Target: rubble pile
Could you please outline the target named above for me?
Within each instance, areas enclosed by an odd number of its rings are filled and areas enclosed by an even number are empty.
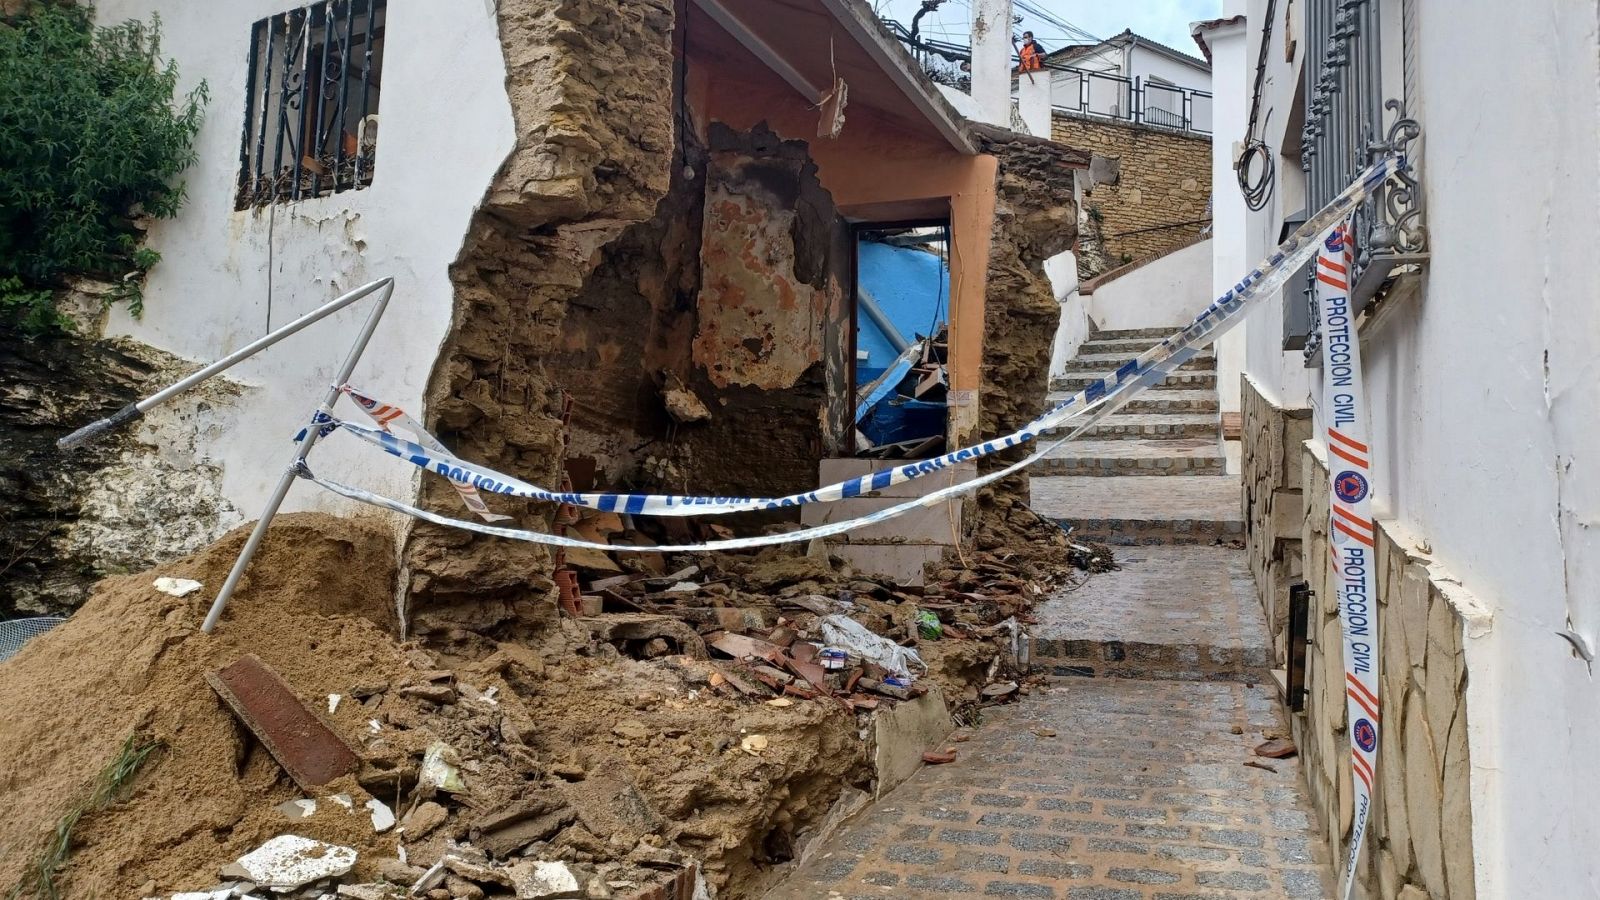
[[[756,553],[591,560],[582,580],[581,608],[524,633],[427,644],[396,642],[394,546],[387,529],[357,520],[298,514],[279,518],[215,635],[197,630],[207,605],[244,541],[240,531],[193,556],[142,574],[106,579],[78,614],[0,668],[0,781],[13,813],[0,822],[0,889],[35,881],[40,850],[130,736],[159,744],[115,800],[78,819],[57,882],[68,896],[193,897],[690,897],[699,883],[723,898],[756,896],[801,854],[846,788],[870,788],[874,776],[866,738],[875,709],[917,698],[936,684],[956,706],[1008,701],[1016,695],[1013,644],[1044,579],[1041,564],[1027,556],[981,550],[914,587],[866,577],[835,560],[783,548]],[[263,855],[334,867],[292,866],[289,875],[257,866]]]

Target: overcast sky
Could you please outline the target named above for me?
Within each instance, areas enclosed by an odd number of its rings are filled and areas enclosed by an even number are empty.
[[[1200,54],[1189,34],[1189,22],[1220,16],[1221,0],[1056,0],[1028,0],[1031,4],[1100,38],[1107,37],[1127,29],[1195,56]],[[943,7],[923,18],[922,32],[932,38],[966,44],[971,0],[946,0]],[[1022,29],[1031,29],[1048,50],[1055,50],[1064,44],[1078,42],[1064,36],[1060,29],[1019,11],[1023,18]],[[921,5],[921,0],[869,0],[879,13],[908,24]]]

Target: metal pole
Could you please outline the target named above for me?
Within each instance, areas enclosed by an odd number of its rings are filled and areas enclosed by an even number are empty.
[[[156,407],[256,353],[346,307],[381,288],[387,289],[382,304],[387,304],[387,290],[392,290],[393,278],[384,278],[361,286],[271,332],[257,340],[146,398],[124,407],[108,417],[89,424],[57,440],[57,448],[66,450],[101,436],[139,417],[152,408]]]
[[[307,455],[318,439],[317,415],[313,415],[289,465],[280,478],[266,506],[204,620],[201,630],[208,634],[213,631],[222,613],[264,537],[271,522],[286,496],[293,481],[299,474]],[[316,412],[329,413],[340,395],[339,388],[347,382],[370,340],[392,294],[393,279],[387,278],[373,284],[382,286],[382,292]]]

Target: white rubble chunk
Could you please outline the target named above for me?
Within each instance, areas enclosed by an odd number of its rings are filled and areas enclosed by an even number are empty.
[[[237,865],[258,885],[280,890],[296,888],[321,879],[342,876],[354,866],[358,855],[355,849],[289,834],[275,837],[237,860]]]
[[[182,597],[201,589],[202,585],[200,582],[188,579],[166,577],[155,578],[153,585],[157,590],[174,597]]]
[[[506,867],[511,877],[517,900],[557,900],[561,898],[581,898],[583,893],[577,878],[565,863],[527,860],[520,860]]]
[[[391,808],[378,799],[374,798],[366,801],[365,808],[370,811],[372,824],[375,832],[381,833],[388,830],[396,824],[396,818]]]

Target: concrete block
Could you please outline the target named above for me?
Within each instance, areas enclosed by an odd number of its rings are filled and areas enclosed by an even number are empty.
[[[930,507],[920,507],[895,518],[856,529],[837,539],[873,540],[903,538],[906,542],[952,544],[960,530],[962,503],[952,500]],[[906,502],[906,498],[873,497],[852,499],[830,504],[812,504],[802,507],[802,525],[813,526],[848,520]]]
[[[831,554],[841,557],[860,571],[891,579],[903,584],[924,585],[923,567],[927,563],[940,561],[946,548],[939,544],[860,544],[830,543],[827,548]]]
[[[875,497],[891,497],[905,499],[925,496],[933,491],[972,479],[976,476],[976,462],[965,462],[917,478],[911,481],[890,487],[875,493]],[[894,467],[912,464],[914,460],[873,460],[849,458],[830,458],[819,461],[819,485],[829,485]]]

